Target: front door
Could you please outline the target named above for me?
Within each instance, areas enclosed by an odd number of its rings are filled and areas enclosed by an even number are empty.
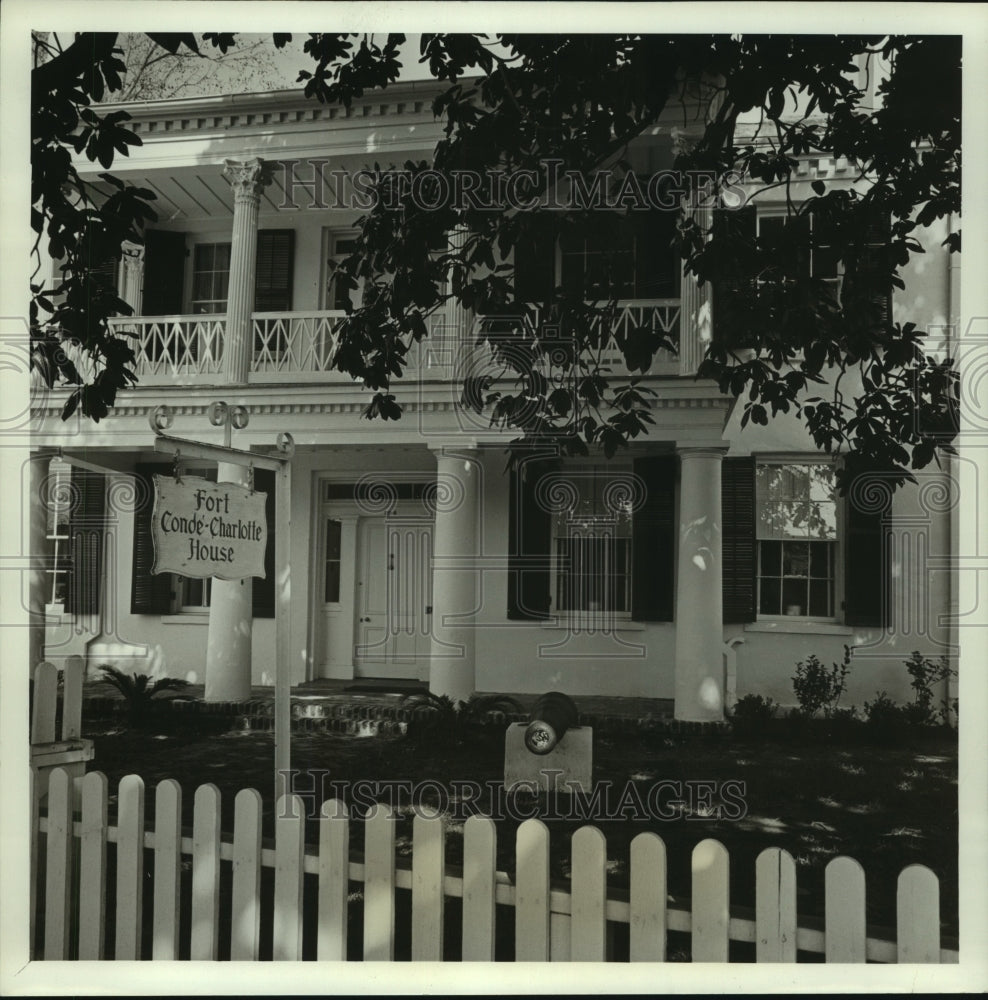
[[[355,675],[359,677],[382,677],[427,680],[431,644],[432,524],[424,521],[368,517],[360,519],[358,534],[356,617],[354,660]]]

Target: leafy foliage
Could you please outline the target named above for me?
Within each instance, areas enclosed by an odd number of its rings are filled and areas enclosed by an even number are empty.
[[[374,393],[366,414],[394,420],[402,413],[392,389],[413,344],[427,335],[427,319],[451,298],[488,319],[477,330],[478,346],[492,353],[496,370],[466,381],[461,405],[489,413],[494,424],[517,430],[520,442],[551,441],[570,455],[598,448],[609,456],[649,430],[651,390],[625,377],[645,370],[657,351],[678,346],[660,330],[632,328],[620,343],[627,372],[614,372],[601,361],[602,338],[618,308],[615,291],[589,303],[578,289],[554,288],[536,302],[514,302],[514,251],[542,240],[548,224],[553,234],[576,236],[601,223],[599,211],[539,209],[538,197],[547,194],[545,163],[589,175],[602,166],[633,176],[622,156],[672,106],[696,141],[678,153],[675,169],[710,174],[715,196],[728,197],[738,178],[761,185],[758,193],[784,186],[789,217],[814,223],[754,237],[688,213],[680,222],[676,245],[687,273],[703,284],[731,277],[730,329],[718,324],[698,373],[744,403],[743,421],[761,424],[781,412],[800,418],[821,450],[846,454],[837,482],[842,491],[864,470],[896,486],[952,448],[957,431],[957,376],[950,359],[931,358],[924,349],[925,332],[907,320],[893,322],[875,309],[876,299],[903,285],[900,269],[923,250],[922,230],[960,215],[960,39],[952,36],[500,35],[422,34],[420,57],[443,88],[433,104],[445,127],[430,164],[407,162],[399,170],[433,186],[466,171],[534,179],[518,189],[533,197],[531,210],[494,210],[466,199],[428,210],[397,182],[397,171],[374,165],[368,188],[381,196],[361,221],[356,251],[339,266],[344,280],[364,282],[362,302],[343,321],[335,364]],[[134,380],[130,345],[109,336],[106,319],[129,309],[85,273],[153,218],[151,193],[120,185],[106,204],[96,205],[70,162],[71,148],[108,167],[138,142],[122,110],[99,116],[89,105],[120,89],[121,63],[113,34],[82,34],[33,71],[34,108],[32,226],[62,262],[57,307],[49,289],[33,286],[34,361],[50,386],[59,381],[76,386],[65,408],[99,419]],[[306,96],[341,104],[400,79],[402,35],[311,34],[304,45],[315,66],[298,73]],[[791,191],[800,156],[846,158],[857,173],[854,187],[814,181],[813,196],[797,205]],[[791,275],[790,262],[825,247],[846,273],[839,302],[822,279]],[[237,41],[231,34],[148,34],[154,43],[172,54],[209,45],[226,53]],[[95,375],[87,381],[60,347],[67,339],[95,362]],[[875,88],[861,78],[877,72],[879,60],[887,70]],[[951,253],[961,248],[957,229],[942,242]],[[877,240],[876,220],[888,220]]]
[[[111,666],[105,665],[100,668],[102,675],[102,679],[123,695],[127,702],[131,724],[136,726],[148,721],[153,709],[153,699],[162,692],[182,690],[188,686],[188,682],[183,679],[164,677],[153,680],[147,674],[128,674]]]
[[[799,714],[808,718],[815,716],[821,709],[826,719],[834,716],[841,696],[846,690],[847,678],[850,668],[850,647],[845,644],[843,661],[839,664],[833,663],[830,668],[825,667],[815,655],[808,656],[806,661],[798,661],[792,683],[799,706]]]
[[[446,695],[438,695],[431,692],[422,692],[404,696],[401,705],[409,712],[408,733],[411,737],[447,743],[457,743],[477,737],[485,728],[490,726],[492,713],[523,714],[523,708],[517,700],[507,695],[473,695],[466,701],[455,701]]]

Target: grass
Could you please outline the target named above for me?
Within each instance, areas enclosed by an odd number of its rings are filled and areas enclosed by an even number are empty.
[[[957,937],[957,756],[955,735],[946,730],[905,739],[895,746],[848,745],[832,741],[805,742],[740,739],[728,733],[718,738],[679,737],[633,729],[594,733],[594,781],[610,783],[610,803],[616,815],[592,820],[608,839],[608,885],[624,889],[628,883],[628,848],[633,837],[644,830],[656,831],[667,844],[670,895],[688,899],[691,848],[707,836],[720,840],[730,851],[732,905],[753,907],[755,856],[767,846],[784,847],[797,863],[799,915],[822,917],[824,868],[830,859],[841,854],[856,858],[866,870],[868,926],[894,927],[896,878],[911,863],[927,864],[940,878],[943,934]],[[428,777],[449,790],[453,782],[477,782],[483,791],[477,801],[463,802],[434,788],[422,799],[447,809],[447,863],[457,865],[462,857],[462,823],[472,811],[505,815],[498,819],[498,868],[512,872],[514,833],[520,821],[490,787],[503,779],[503,732],[494,729],[465,741],[311,733],[292,735],[292,766],[300,771],[317,771],[325,797],[341,793],[354,805],[354,782],[416,782]],[[213,782],[222,792],[224,829],[232,830],[233,799],[239,788],[257,787],[266,802],[265,835],[273,835],[273,737],[270,732],[236,731],[151,736],[132,732],[95,734],[95,767],[109,776],[111,797],[124,774],[139,773],[146,782],[148,817],[153,816],[153,786],[165,778],[176,778],[183,787],[184,824],[191,825],[193,792],[200,783]],[[718,796],[702,795],[676,809],[672,820],[637,814],[657,781],[681,782],[684,789],[735,781],[734,814],[720,810]],[[551,830],[553,878],[565,880],[569,873],[569,839],[584,820],[570,814],[572,799],[562,794],[552,812],[546,799],[518,799],[515,804],[541,817]],[[412,801],[391,787],[390,801],[398,810],[398,853],[411,853]],[[362,849],[361,823],[352,824],[353,849]],[[310,816],[308,840],[316,842],[316,818]],[[296,790],[311,788],[308,776],[300,778]]]

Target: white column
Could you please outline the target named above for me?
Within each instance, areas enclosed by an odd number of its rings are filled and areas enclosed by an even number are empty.
[[[252,577],[239,580],[212,580],[207,645],[205,685],[205,701],[243,701],[249,699],[251,690],[252,644]],[[243,466],[219,463],[217,469],[217,481],[248,485],[248,470]]]
[[[694,274],[687,274],[684,269],[681,279],[680,341],[679,348],[680,376],[694,376],[703,358],[712,334],[712,306],[711,283],[707,281],[701,288]],[[693,216],[703,229],[710,229],[712,214],[710,207],[705,205],[693,209]]]
[[[456,701],[468,699],[475,690],[475,623],[472,619],[451,621],[451,616],[472,615],[476,610],[479,569],[470,561],[479,557],[479,538],[478,521],[481,470],[477,449],[449,447],[437,451],[437,486],[435,521],[433,540],[433,632],[430,668],[430,692],[444,694]]]
[[[29,582],[29,676],[33,678],[35,667],[44,659],[45,643],[45,607],[50,598],[52,576],[45,571],[50,554],[50,544],[47,540],[47,523],[51,506],[58,501],[49,479],[49,457],[38,452],[30,456],[27,504],[25,519],[29,520],[30,573]]]
[[[723,719],[723,644],[721,494],[721,465],[726,446],[680,448],[681,467],[676,608],[675,718],[690,721],[718,721]]]
[[[254,298],[258,217],[261,192],[267,182],[262,159],[256,158],[243,161],[226,160],[223,174],[232,186],[234,198],[234,210],[231,241],[231,252],[223,358],[225,381],[230,384],[246,384],[250,364],[253,342],[251,325]]]
[[[141,315],[143,296],[144,262],[144,247],[127,242],[122,247],[122,280],[120,292],[120,297],[132,307],[135,316]]]

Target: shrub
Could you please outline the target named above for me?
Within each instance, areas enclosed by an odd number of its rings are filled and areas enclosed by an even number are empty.
[[[846,682],[850,667],[850,646],[844,645],[844,658],[840,664],[834,663],[827,669],[815,655],[811,655],[804,661],[798,661],[793,679],[793,687],[799,706],[799,713],[807,718],[812,717],[822,710],[825,717],[829,717],[835,712],[840,698],[846,689]]]
[[[754,694],[747,694],[738,700],[731,711],[730,720],[735,724],[759,724],[767,722],[776,716],[778,705],[773,699]]]
[[[478,735],[490,722],[489,713],[522,714],[524,710],[517,700],[507,695],[472,696],[466,701],[454,702],[448,695],[437,695],[428,691],[404,696],[401,704],[409,713],[407,732],[412,737],[428,737],[438,742],[461,742],[467,738]]]
[[[911,678],[911,686],[915,694],[915,700],[909,708],[911,717],[916,724],[929,725],[949,723],[949,701],[945,698],[940,698],[940,708],[934,710],[935,696],[932,686],[940,684],[956,672],[950,668],[947,656],[943,655],[936,661],[926,658],[918,651],[914,651],[905,664]]]
[[[867,724],[875,729],[886,731],[903,727],[909,721],[903,707],[899,705],[890,698],[884,690],[877,693],[874,701],[864,703],[864,708]]]

